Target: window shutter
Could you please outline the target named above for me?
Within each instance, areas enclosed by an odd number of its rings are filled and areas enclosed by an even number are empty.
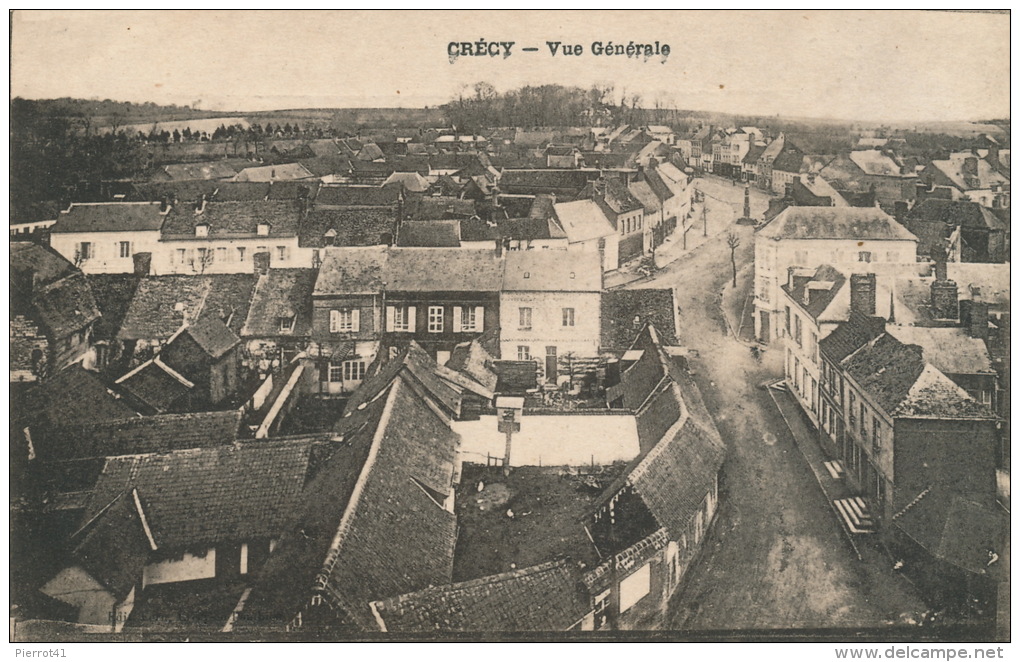
[[[453,332],[458,333],[462,331],[462,308],[459,306],[455,306],[453,309]]]
[[[386,311],[386,331],[393,331],[394,323],[394,306],[387,306]]]
[[[352,311],[352,331],[356,333],[360,331],[360,309],[355,307]]]
[[[336,333],[339,328],[339,310],[330,310],[330,333]]]
[[[329,360],[320,360],[319,365],[319,378],[321,382],[329,382]]]
[[[411,333],[415,333],[417,329],[416,322],[416,306],[408,306],[408,328]]]
[[[475,309],[475,331],[481,332],[485,330],[484,323],[484,306],[477,306]]]

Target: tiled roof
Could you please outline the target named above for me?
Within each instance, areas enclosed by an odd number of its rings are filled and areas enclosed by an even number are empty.
[[[208,162],[169,164],[162,166],[162,174],[174,180],[208,180],[223,179],[235,176],[238,172],[226,163],[219,161],[206,161]]]
[[[186,326],[179,337],[188,336],[212,359],[218,359],[235,346],[240,343],[240,338],[215,315],[208,315],[200,317]],[[170,342],[166,347],[170,348],[177,340]]]
[[[394,172],[384,181],[383,186],[396,184],[402,186],[407,190],[413,192],[423,192],[427,190],[429,186],[428,181],[421,175],[416,172]]]
[[[792,206],[784,210],[758,232],[758,236],[777,240],[786,239],[832,239],[916,241],[916,237],[885,212],[877,208],[837,207],[806,207]]]
[[[143,569],[152,551],[133,493],[129,491],[117,495],[98,515],[73,537],[76,543],[72,556],[92,577],[109,590],[116,600],[123,600],[139,584]]]
[[[158,181],[134,184],[135,191],[128,196],[128,200],[143,201],[154,201],[159,202],[168,201],[173,204],[197,203],[205,196],[209,196],[226,182],[211,180],[184,180],[182,181]]]
[[[599,174],[595,171],[588,171],[555,169],[518,170],[506,169],[502,171],[499,183],[500,190],[507,193],[522,193],[526,194],[545,193],[552,193],[572,195],[576,196],[587,184],[590,179],[595,179]]]
[[[401,223],[397,235],[396,246],[407,247],[455,248],[460,246],[461,236],[460,221],[456,219],[447,220],[412,221]]]
[[[271,183],[269,191],[269,200],[279,200],[306,199],[313,202],[316,198],[321,182],[318,180],[276,180]]]
[[[267,182],[246,182],[223,182],[218,184],[210,200],[218,202],[242,202],[263,201],[267,199],[271,184]]]
[[[813,318],[817,320],[824,312],[832,302],[847,280],[840,271],[829,265],[820,265],[810,278],[795,278],[792,289],[788,283],[781,288]]]
[[[921,374],[910,388],[905,397],[892,412],[893,416],[909,418],[917,417],[924,418],[966,418],[989,419],[995,417],[990,411],[970,396],[959,386],[930,364],[926,364]]]
[[[629,187],[632,195],[641,202],[646,214],[653,214],[659,212],[661,208],[661,204],[659,198],[654,192],[647,180],[632,182]]]
[[[439,292],[443,291],[498,292],[502,283],[502,262],[492,250],[484,250],[456,248],[394,248],[389,251],[387,267],[387,289],[391,291],[412,291]]]
[[[586,251],[531,251],[508,251],[504,259],[503,291],[601,292],[602,288],[602,277],[600,261],[597,253]]]
[[[269,201],[208,202],[201,213],[196,213],[190,208],[174,208],[168,213],[162,229],[162,239],[195,238],[197,225],[208,225],[209,238],[256,237],[259,224],[266,224],[270,227],[268,237],[294,237],[298,235],[302,212],[301,202],[292,200],[271,200]]]
[[[847,321],[839,325],[827,336],[819,342],[820,352],[833,362],[837,364],[868,342],[876,338],[885,331],[885,320],[878,317],[869,317],[859,313],[851,312]]]
[[[327,248],[323,251],[322,260],[313,291],[314,296],[324,296],[348,294],[376,294],[381,292],[386,278],[386,265],[389,253],[380,247],[352,247],[350,248]]]
[[[477,213],[475,200],[462,199],[445,196],[423,196],[408,202],[405,208],[405,217],[416,220],[438,220],[454,218],[470,218]]]
[[[311,469],[313,440],[295,441],[252,441],[237,445],[154,454],[115,457],[108,459],[87,507],[86,520],[119,495],[136,488],[146,518],[157,546],[173,549],[222,542],[277,537],[289,523]]]
[[[83,273],[75,272],[57,281],[36,288],[31,297],[31,303],[35,310],[33,318],[47,328],[55,337],[64,337],[81,330],[101,317],[90,286]]]
[[[226,274],[217,275],[186,276],[182,275],[145,277],[139,284],[123,321],[118,337],[125,340],[144,339],[148,340],[169,338],[186,322],[190,322],[206,315],[214,315],[228,321],[227,326],[237,334],[246,319],[256,279],[255,274]]]
[[[332,232],[332,246],[377,246],[392,240],[397,219],[397,212],[395,206],[385,207],[327,208],[318,207],[310,211],[300,229],[299,246],[304,247],[321,248],[329,245],[326,234]]]
[[[184,383],[176,376],[167,371],[162,365],[152,360],[139,367],[137,371],[130,373],[117,382],[119,389],[134,400],[143,410],[147,407],[158,413],[166,413],[179,408],[192,391],[192,387]]]
[[[396,204],[402,194],[400,186],[336,186],[328,185],[320,187],[316,200],[316,205],[320,207],[325,206],[380,206]]]
[[[559,203],[554,205],[556,216],[567,235],[569,242],[580,242],[612,235],[616,232],[609,220],[595,202],[591,200],[578,200],[573,202]]]
[[[51,234],[88,232],[119,232],[158,231],[162,226],[165,218],[161,211],[161,205],[157,202],[111,202],[109,203],[72,203],[68,210],[61,211],[56,223],[50,228]]]
[[[763,153],[766,147],[764,145],[752,144],[749,149],[746,155],[743,157],[742,162],[748,164],[753,164],[757,162]]]
[[[450,359],[446,362],[446,367],[464,374],[470,377],[489,390],[495,392],[498,379],[492,367],[496,357],[486,349],[485,344],[479,337],[471,341],[459,344],[453,349]]]
[[[74,364],[42,381],[35,384],[26,392],[24,398],[11,412],[12,418],[20,423],[53,427],[80,425],[84,421],[95,422],[127,418],[137,415],[134,410],[110,393],[95,373],[87,371],[78,364]]]
[[[485,632],[563,631],[578,623],[591,609],[591,598],[581,579],[581,572],[566,559],[450,585],[435,587],[373,603],[389,632],[434,632],[438,631]]]
[[[137,288],[143,277],[132,274],[87,274],[86,278],[93,293],[94,298],[101,316],[93,328],[93,340],[111,340],[116,338],[126,313]]]
[[[240,411],[211,412],[141,416],[100,421],[82,421],[78,424],[51,428],[32,428],[32,440],[37,456],[43,460],[57,461],[147,453],[164,453],[181,449],[210,447],[232,443],[236,438],[241,419]]]
[[[298,337],[307,336],[311,330],[312,318],[311,299],[318,273],[316,269],[270,269],[269,273],[259,279],[256,285],[246,320],[240,332],[241,337],[270,337],[289,336]],[[279,319],[294,317],[293,330],[281,332]]]
[[[624,350],[630,348],[645,323],[653,324],[662,343],[668,345],[677,345],[675,318],[675,303],[672,290],[668,288],[610,289],[602,293],[601,302],[601,341],[603,348],[610,350]]]
[[[282,164],[261,166],[245,168],[236,175],[235,181],[257,181],[264,182],[282,179],[304,179],[313,178],[314,174],[299,163],[291,163],[289,164]]]
[[[927,198],[923,200],[909,211],[906,218],[907,226],[911,226],[911,221],[919,221],[944,224],[948,226],[997,230],[1007,229],[1006,225],[989,209],[977,203],[963,200],[944,200]]]
[[[949,160],[933,160],[930,164],[947,178],[961,191],[988,188],[994,184],[1009,185],[1010,181],[1008,177],[1000,173],[985,159],[977,158],[975,154],[968,152],[951,153]],[[974,158],[976,162],[976,173],[967,173],[965,165],[968,158]]]
[[[394,358],[383,361],[378,361],[373,365],[377,371],[367,375],[360,388],[351,395],[345,407],[345,414],[350,414],[366,403],[374,399],[391,384],[398,373],[407,376],[428,395],[435,404],[439,405],[451,415],[456,417],[460,415],[462,389],[443,377],[443,369],[413,340]]]
[[[923,350],[925,360],[946,375],[963,374],[993,373],[994,371],[987,347],[982,340],[968,335],[965,329],[957,327],[928,327],[887,325],[886,331],[904,344],[921,346]]]
[[[581,193],[581,197],[597,197],[615,214],[626,213],[643,207],[641,202],[633,196],[625,185],[615,178],[608,178],[603,180],[590,182]]]

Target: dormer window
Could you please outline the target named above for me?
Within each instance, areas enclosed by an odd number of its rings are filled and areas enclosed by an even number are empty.
[[[526,279],[530,279],[530,272],[524,272],[524,273],[523,277]]]
[[[195,226],[195,233],[196,237],[208,237],[209,228],[208,224],[201,223]]]
[[[294,328],[295,320],[295,316],[282,316],[278,318],[279,326],[279,330],[282,332],[292,332]]]
[[[334,228],[330,228],[324,235],[324,246],[334,246],[336,241],[337,233]]]
[[[257,236],[268,236],[270,229],[270,225],[267,223],[259,223],[257,227]]]

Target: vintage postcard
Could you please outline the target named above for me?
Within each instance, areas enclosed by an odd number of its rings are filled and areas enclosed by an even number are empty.
[[[10,13],[10,637],[19,657],[43,656],[44,642],[569,641],[816,642],[838,657],[1001,657],[1010,636],[1010,16],[1008,11],[22,11]]]

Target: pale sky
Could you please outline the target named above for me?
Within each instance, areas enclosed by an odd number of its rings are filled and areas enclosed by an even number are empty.
[[[677,108],[751,114],[870,120],[970,120],[1009,116],[1009,15],[907,11],[824,12],[786,11],[566,12],[398,11],[245,11],[17,11],[12,18],[11,93],[28,98],[81,97],[125,101],[188,104],[206,109],[242,111],[309,107],[438,105],[463,87],[485,79],[501,91],[526,84],[590,85],[609,81],[618,92],[640,93],[647,108],[657,99]],[[670,44],[671,52],[666,61],[592,55],[591,43],[602,41]],[[462,57],[451,63],[446,51],[448,42],[475,41],[516,41],[510,58]],[[546,41],[582,44],[585,53],[577,57],[550,56]],[[527,46],[541,49],[533,54],[520,51]]]

